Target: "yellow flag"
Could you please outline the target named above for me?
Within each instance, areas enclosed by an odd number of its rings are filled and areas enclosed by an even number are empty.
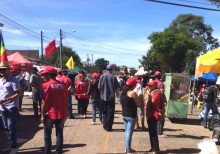
[[[73,60],[72,55],[67,62],[66,65],[71,71],[74,69],[74,64],[75,64]]]

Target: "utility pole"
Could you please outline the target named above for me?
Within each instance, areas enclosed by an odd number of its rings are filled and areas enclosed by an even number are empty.
[[[60,68],[62,69],[63,64],[62,66],[63,63],[62,60],[62,30],[60,28]]]
[[[44,62],[43,55],[43,32],[41,30],[41,58],[42,62]]]
[[[92,56],[92,66],[94,64],[93,61],[93,53]]]

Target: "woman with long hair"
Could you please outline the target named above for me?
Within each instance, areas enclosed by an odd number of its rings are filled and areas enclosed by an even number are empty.
[[[131,146],[133,131],[135,126],[137,114],[137,106],[140,107],[142,102],[140,96],[139,98],[135,91],[132,91],[135,89],[137,82],[135,78],[129,78],[126,83],[124,87],[122,89],[121,100],[122,110],[122,114],[124,123],[125,131],[125,146],[126,152],[127,154],[131,154],[135,152],[136,151],[131,148]]]

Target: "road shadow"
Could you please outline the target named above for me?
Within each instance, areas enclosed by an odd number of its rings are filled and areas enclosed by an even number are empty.
[[[199,140],[206,138],[209,138],[209,136],[197,136],[182,134],[178,135],[168,135],[167,134],[168,138],[187,138]]]
[[[169,131],[173,132],[178,131],[183,131],[183,129],[176,129],[164,128],[163,131]]]
[[[35,154],[44,153],[44,147],[34,147],[36,148],[31,148],[19,150],[19,153],[22,154]],[[86,144],[79,143],[77,144],[64,144],[63,147],[63,153],[70,151],[67,149],[82,147],[86,146]],[[52,145],[51,152],[52,150],[52,154],[54,150],[55,152],[56,146],[54,145]]]
[[[191,148],[182,148],[178,149],[168,149],[164,151],[160,151],[160,154],[186,154],[187,153],[192,154],[196,154],[200,152],[202,150]]]
[[[34,117],[31,115],[22,115],[22,117],[18,118],[16,123],[17,127],[17,133],[18,147],[22,146],[24,144],[33,138],[39,130],[43,129],[43,126],[40,126],[40,117]],[[0,149],[7,146],[7,139],[5,134],[5,130],[3,129],[4,130],[0,130],[0,136],[1,140],[0,145]]]
[[[177,124],[192,125],[201,125],[201,123],[200,119],[188,119],[190,118],[186,119],[182,119],[174,118],[169,118],[169,120],[173,123]]]

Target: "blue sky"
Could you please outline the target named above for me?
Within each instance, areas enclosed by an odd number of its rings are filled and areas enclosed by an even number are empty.
[[[94,63],[97,58],[104,58],[110,62],[119,65],[125,65],[129,67],[138,67],[140,64],[138,60],[144,55],[145,55],[150,46],[148,36],[154,32],[162,31],[180,14],[190,13],[204,17],[204,23],[212,26],[214,31],[212,35],[220,40],[220,31],[219,26],[220,12],[209,11],[180,7],[167,5],[139,0],[62,0],[0,0],[0,13],[6,17],[27,28],[36,33],[36,35],[31,32],[28,32],[16,27],[15,24],[10,22],[1,16],[0,17],[0,22],[4,23],[3,31],[3,35],[6,48],[11,50],[20,49],[24,50],[31,49],[35,49],[40,50],[40,31],[43,31],[43,35],[45,36],[44,47],[45,47],[49,40],[56,39],[58,47],[59,35],[59,29],[63,29],[63,45],[71,47],[75,50],[82,60],[86,60],[87,56],[92,60],[92,54]],[[206,0],[191,0],[192,3],[187,2],[187,0],[162,0],[170,2],[186,4],[217,9]]]

